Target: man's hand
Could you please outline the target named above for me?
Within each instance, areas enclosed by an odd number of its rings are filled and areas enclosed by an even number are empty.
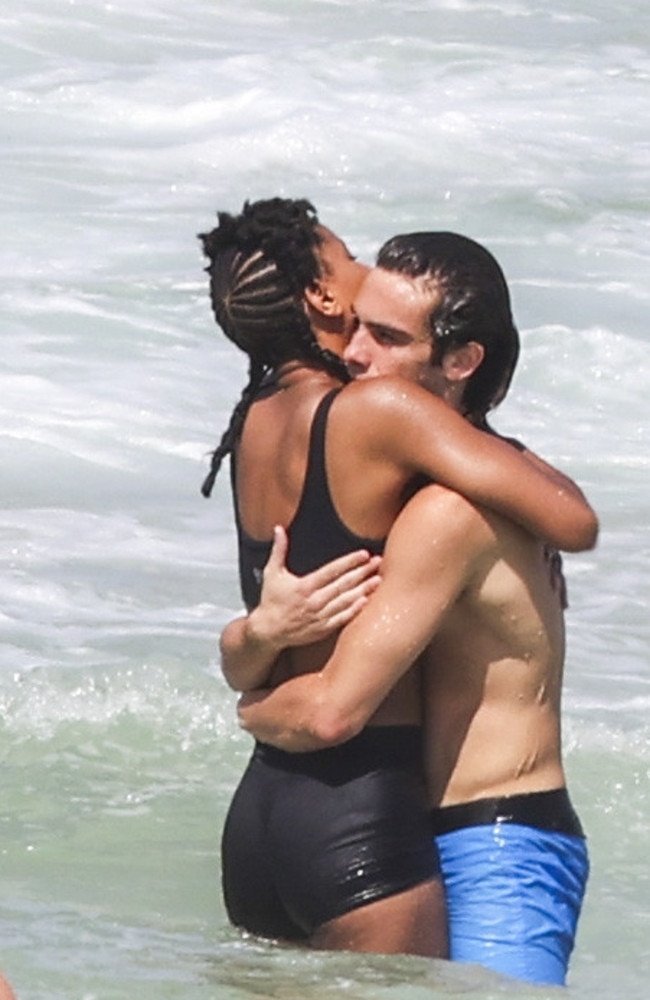
[[[345,555],[302,577],[292,574],[286,567],[288,540],[285,529],[276,526],[272,550],[263,573],[263,583],[260,603],[248,616],[231,621],[222,632],[220,639],[222,670],[227,683],[236,691],[249,691],[269,683],[276,660],[283,649],[310,644],[324,639],[340,629],[358,614],[380,582],[379,569],[381,558],[362,550]]]
[[[360,550],[345,555],[304,576],[295,576],[286,567],[288,539],[285,529],[276,525],[272,550],[264,570],[260,604],[250,613],[247,627],[250,638],[279,652],[288,647],[305,645],[322,640],[340,629],[356,616],[380,582],[379,570],[382,558]]]

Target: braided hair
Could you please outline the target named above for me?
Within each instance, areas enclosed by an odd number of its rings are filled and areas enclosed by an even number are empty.
[[[347,369],[339,357],[318,345],[303,306],[303,291],[317,282],[322,270],[316,252],[321,240],[315,208],[307,200],[275,198],[245,203],[238,216],[219,211],[217,227],[210,232],[198,235],[209,263],[206,270],[210,277],[210,299],[216,321],[229,339],[249,356],[248,382],[232,413],[228,426],[212,456],[210,471],[202,486],[202,495],[209,497],[224,457],[231,452],[241,431],[248,410],[263,384],[268,382],[278,366],[292,359],[309,361],[342,381],[348,381]]]

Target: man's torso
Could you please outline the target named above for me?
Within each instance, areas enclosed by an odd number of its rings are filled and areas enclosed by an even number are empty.
[[[448,805],[491,796],[515,794],[560,787],[565,783],[560,758],[560,700],[564,651],[563,616],[559,591],[554,585],[542,545],[522,530],[501,517],[481,511],[490,538],[464,590],[424,654],[425,716],[430,799],[432,806]]]

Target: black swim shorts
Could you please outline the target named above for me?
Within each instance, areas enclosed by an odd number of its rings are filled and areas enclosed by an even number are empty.
[[[347,743],[321,751],[291,754],[259,743],[236,792],[227,817],[222,842],[223,888],[227,911],[232,923],[260,936],[298,941],[307,939],[322,924],[363,905],[406,890],[440,874],[424,799],[420,729],[409,726],[369,727]]]

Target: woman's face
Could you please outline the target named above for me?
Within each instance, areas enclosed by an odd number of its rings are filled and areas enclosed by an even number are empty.
[[[354,315],[353,304],[359,290],[370,268],[356,260],[352,255],[344,242],[330,230],[320,224],[318,231],[322,241],[316,251],[321,264],[322,273],[319,283],[337,302],[345,319],[346,332],[352,332],[354,324]]]

